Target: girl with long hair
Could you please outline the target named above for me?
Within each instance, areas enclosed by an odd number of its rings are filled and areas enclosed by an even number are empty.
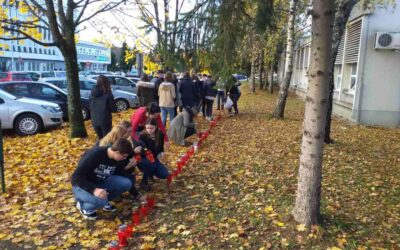
[[[155,176],[161,179],[166,179],[168,175],[168,170],[165,165],[160,162],[165,156],[164,149],[164,134],[159,130],[157,120],[151,118],[146,121],[145,128],[140,134],[139,138],[139,142],[143,147],[145,149],[142,155],[143,158],[138,166],[143,172],[143,178],[140,186],[143,190],[148,191],[151,189],[148,183],[148,179],[153,176]]]
[[[90,98],[90,109],[91,121],[94,129],[97,135],[99,140],[103,138],[107,133],[111,131],[112,125],[112,113],[116,112],[116,107],[113,95],[112,96],[110,82],[108,78],[102,75],[100,75],[97,80],[96,86],[92,90]]]

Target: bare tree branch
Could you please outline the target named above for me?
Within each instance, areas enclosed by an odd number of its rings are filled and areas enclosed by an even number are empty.
[[[45,46],[56,46],[60,45],[56,42],[49,43],[43,42],[34,38],[28,34],[23,31],[16,29],[9,28],[7,27],[3,27],[5,30],[18,33],[24,36],[25,37],[7,38],[0,37],[0,40],[19,40],[28,39],[40,45]]]
[[[104,7],[97,11],[96,11],[87,17],[80,20],[77,20],[74,22],[76,27],[80,24],[92,18],[101,13],[103,13],[111,10],[117,7],[123,3],[124,3],[128,0],[121,0],[118,2],[114,3],[114,2],[106,4]]]

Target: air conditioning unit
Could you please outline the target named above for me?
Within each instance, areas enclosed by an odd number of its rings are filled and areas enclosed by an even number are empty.
[[[375,45],[375,49],[386,49],[395,50],[400,49],[400,32],[377,32],[376,34]]]

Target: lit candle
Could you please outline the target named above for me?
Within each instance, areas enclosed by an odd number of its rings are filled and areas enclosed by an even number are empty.
[[[132,215],[132,222],[134,226],[136,226],[140,224],[140,215],[138,211],[135,211]]]
[[[127,236],[125,230],[126,232],[126,227],[128,227],[124,224],[123,224],[119,226],[118,233],[119,245],[117,246],[122,247],[128,246],[127,245]]]

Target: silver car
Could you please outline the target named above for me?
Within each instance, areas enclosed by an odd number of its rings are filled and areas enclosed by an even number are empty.
[[[109,74],[107,75],[103,75],[105,76],[110,80],[111,88],[114,90],[122,90],[127,91],[131,93],[137,93],[136,87],[136,83],[128,78],[116,75],[113,75]],[[95,80],[100,76],[98,75],[89,75],[85,77],[88,78]]]
[[[112,93],[114,97],[117,107],[117,111],[122,111],[126,110],[130,108],[135,108],[139,106],[139,102],[136,94],[121,90],[116,90],[112,89]],[[97,84],[95,80],[82,77],[79,78],[80,84],[80,91],[81,97],[88,98],[90,97],[92,88]],[[40,81],[51,83],[60,88],[66,90],[67,86],[66,78],[44,78]]]
[[[14,129],[17,134],[22,135],[33,135],[45,128],[61,126],[62,122],[63,113],[59,105],[50,102],[34,99],[22,97],[17,97],[2,90],[0,90],[0,111],[1,129]]]

